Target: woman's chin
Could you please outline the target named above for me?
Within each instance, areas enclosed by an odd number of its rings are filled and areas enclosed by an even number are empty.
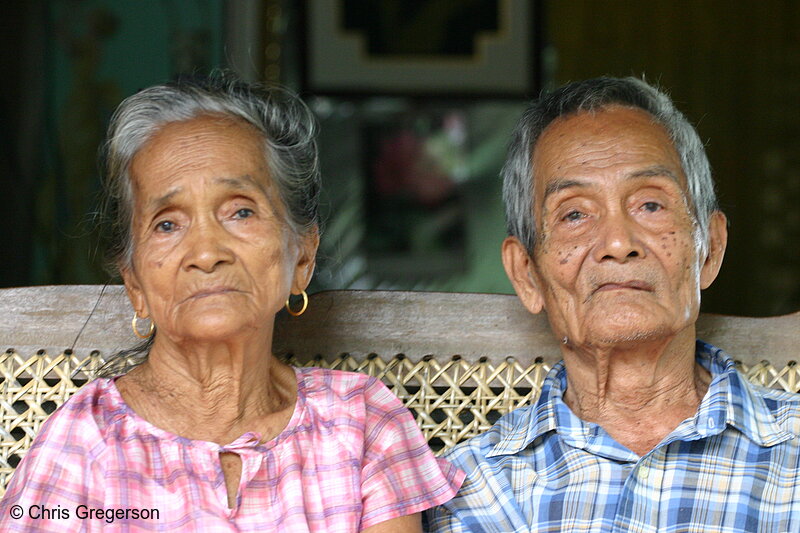
[[[197,316],[183,322],[176,336],[183,341],[204,343],[213,342],[222,342],[239,337],[255,328],[255,322],[251,320],[245,320],[243,316],[226,316],[226,314],[214,314]]]

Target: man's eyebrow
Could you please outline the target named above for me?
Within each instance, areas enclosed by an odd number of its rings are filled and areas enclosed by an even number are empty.
[[[663,176],[671,179],[680,185],[681,181],[678,175],[677,175],[670,169],[662,165],[656,165],[630,173],[626,178],[629,179],[635,179],[651,177],[658,177]]]
[[[544,193],[544,201],[551,195],[562,190],[573,187],[588,187],[587,183],[577,180],[563,178],[559,178],[547,184]]]
[[[680,185],[681,181],[679,177],[672,170],[665,166],[661,165],[656,165],[632,172],[625,177],[627,179],[638,179],[650,177],[667,177],[674,181]],[[551,195],[562,190],[573,187],[590,187],[589,183],[579,180],[563,178],[557,178],[549,183],[544,190],[544,201]]]

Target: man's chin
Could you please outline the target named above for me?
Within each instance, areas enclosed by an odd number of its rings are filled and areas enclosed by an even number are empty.
[[[657,317],[639,312],[629,312],[633,310],[617,309],[617,312],[598,313],[596,317],[588,317],[585,338],[585,342],[590,345],[608,346],[632,344],[655,340],[675,334],[674,328]]]
[[[666,328],[658,329],[629,329],[619,330],[590,331],[586,338],[586,345],[602,347],[623,347],[629,345],[634,345],[656,340],[663,338],[671,334]]]

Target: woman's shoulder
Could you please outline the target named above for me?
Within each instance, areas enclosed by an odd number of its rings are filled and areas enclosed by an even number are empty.
[[[383,387],[382,383],[374,377],[358,372],[345,371],[314,367],[297,367],[297,372],[302,391],[306,396],[325,395],[332,395],[344,398],[352,398],[367,394],[373,389]]]
[[[82,387],[49,416],[38,433],[34,446],[42,439],[63,439],[67,442],[74,444],[82,441],[94,444],[98,444],[98,437],[103,434],[116,408],[115,395],[116,390],[112,379],[100,378],[88,383]]]
[[[12,481],[24,485],[27,480],[62,476],[66,478],[76,475],[80,478],[82,469],[101,460],[106,447],[104,426],[107,417],[104,412],[109,401],[109,386],[113,387],[111,380],[98,379],[83,386],[48,417],[41,426],[31,446],[18,466]]]
[[[362,373],[319,368],[297,368],[298,378],[298,395],[306,407],[320,414],[338,418],[346,413],[353,418],[361,418],[376,410],[390,412],[403,407],[401,401],[377,378]]]

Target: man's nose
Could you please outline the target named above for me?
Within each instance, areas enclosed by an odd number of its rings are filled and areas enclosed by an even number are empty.
[[[222,264],[234,262],[234,255],[229,245],[230,236],[217,220],[198,220],[189,228],[185,244],[188,247],[184,263],[187,270],[197,269],[207,273],[211,273]]]
[[[598,262],[611,260],[621,262],[625,262],[632,258],[645,257],[645,248],[640,236],[641,229],[631,217],[624,210],[618,210],[606,214],[601,220],[599,228],[599,236],[595,250],[595,258]]]

